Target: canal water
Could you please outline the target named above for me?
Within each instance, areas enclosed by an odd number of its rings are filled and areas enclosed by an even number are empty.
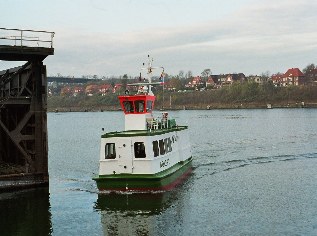
[[[170,116],[176,118],[179,124],[189,124],[192,144],[193,162],[193,172],[189,179],[176,189],[168,192],[134,194],[117,194],[99,193],[92,178],[98,173],[99,143],[103,128],[107,131],[123,130],[124,120],[121,112],[79,113],[48,113],[49,163],[50,185],[49,189],[26,190],[12,193],[0,194],[0,235],[317,235],[317,109],[264,109],[262,110],[217,110],[195,111],[170,111]]]

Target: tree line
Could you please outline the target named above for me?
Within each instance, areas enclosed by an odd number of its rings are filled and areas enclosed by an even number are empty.
[[[254,82],[248,82],[244,83],[237,83],[218,89],[202,91],[193,91],[181,92],[163,91],[157,88],[156,93],[157,98],[155,106],[156,109],[195,109],[218,108],[264,108],[267,104],[271,104],[276,107],[296,107],[301,106],[302,102],[316,106],[317,104],[317,86],[301,86],[275,87],[270,81],[261,85]],[[81,96],[73,97],[53,96],[48,98],[48,111],[58,110],[63,111],[84,111],[113,110],[120,110],[120,105],[117,98],[118,94],[110,93],[104,96]]]
[[[166,90],[163,92],[162,87],[156,88],[155,94],[157,95],[156,108],[161,109],[169,108],[174,109],[181,109],[185,108],[192,109],[205,109],[206,107],[215,108],[264,107],[269,103],[274,104],[279,107],[296,106],[303,103],[317,104],[317,86],[299,86],[275,87],[270,80],[260,85],[254,82],[234,83],[229,86],[225,86],[219,89],[214,89],[203,91],[171,92]],[[65,110],[115,110],[120,109],[119,103],[117,97],[120,94],[124,94],[125,86],[129,83],[133,83],[138,78],[125,75],[118,78],[111,78],[107,80],[110,84],[120,83],[124,86],[116,93],[110,93],[103,96],[94,96],[88,97],[83,95],[74,97],[53,96],[48,98],[48,110],[52,111],[56,109]],[[184,91],[185,84],[189,82],[193,77],[192,72],[188,72],[180,71],[179,75],[175,76],[166,75],[166,79],[171,87]],[[310,63],[302,70],[306,76],[317,70],[317,65]],[[210,69],[205,69],[200,75],[206,79],[212,73]],[[261,76],[268,78],[270,73],[265,71]]]

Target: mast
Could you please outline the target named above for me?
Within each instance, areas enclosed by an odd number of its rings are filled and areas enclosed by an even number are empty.
[[[149,86],[148,91],[149,96],[150,95],[154,95],[152,91],[152,84],[151,86],[152,80],[152,67],[153,57],[151,60],[149,55],[148,54],[148,66],[147,71],[148,69],[147,74]]]
[[[157,85],[161,84],[160,82],[152,83],[152,74],[154,69],[162,69],[161,77],[163,77],[163,83],[164,81],[164,67],[154,67],[152,66],[153,60],[153,58],[150,58],[150,55],[148,55],[148,64],[146,68],[144,67],[140,69],[142,70],[146,70],[147,72],[147,78],[148,82],[146,83],[137,83],[140,85],[147,85],[148,87],[148,95],[154,95],[152,91],[152,85]],[[146,63],[143,63],[143,67],[145,64]],[[163,86],[163,91],[164,89],[164,84]]]

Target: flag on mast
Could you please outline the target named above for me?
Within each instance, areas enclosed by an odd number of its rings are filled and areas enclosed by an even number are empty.
[[[164,76],[165,78],[164,70],[161,74],[160,79],[161,83],[159,84],[164,85]]]

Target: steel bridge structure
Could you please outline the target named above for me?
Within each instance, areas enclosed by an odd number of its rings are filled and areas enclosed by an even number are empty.
[[[0,28],[0,61],[20,61],[25,63],[20,66],[0,71],[0,191],[6,191],[10,189],[24,188],[47,185],[49,181],[48,176],[48,152],[47,129],[47,79],[46,66],[42,63],[46,57],[54,54],[53,42],[54,32]]]

